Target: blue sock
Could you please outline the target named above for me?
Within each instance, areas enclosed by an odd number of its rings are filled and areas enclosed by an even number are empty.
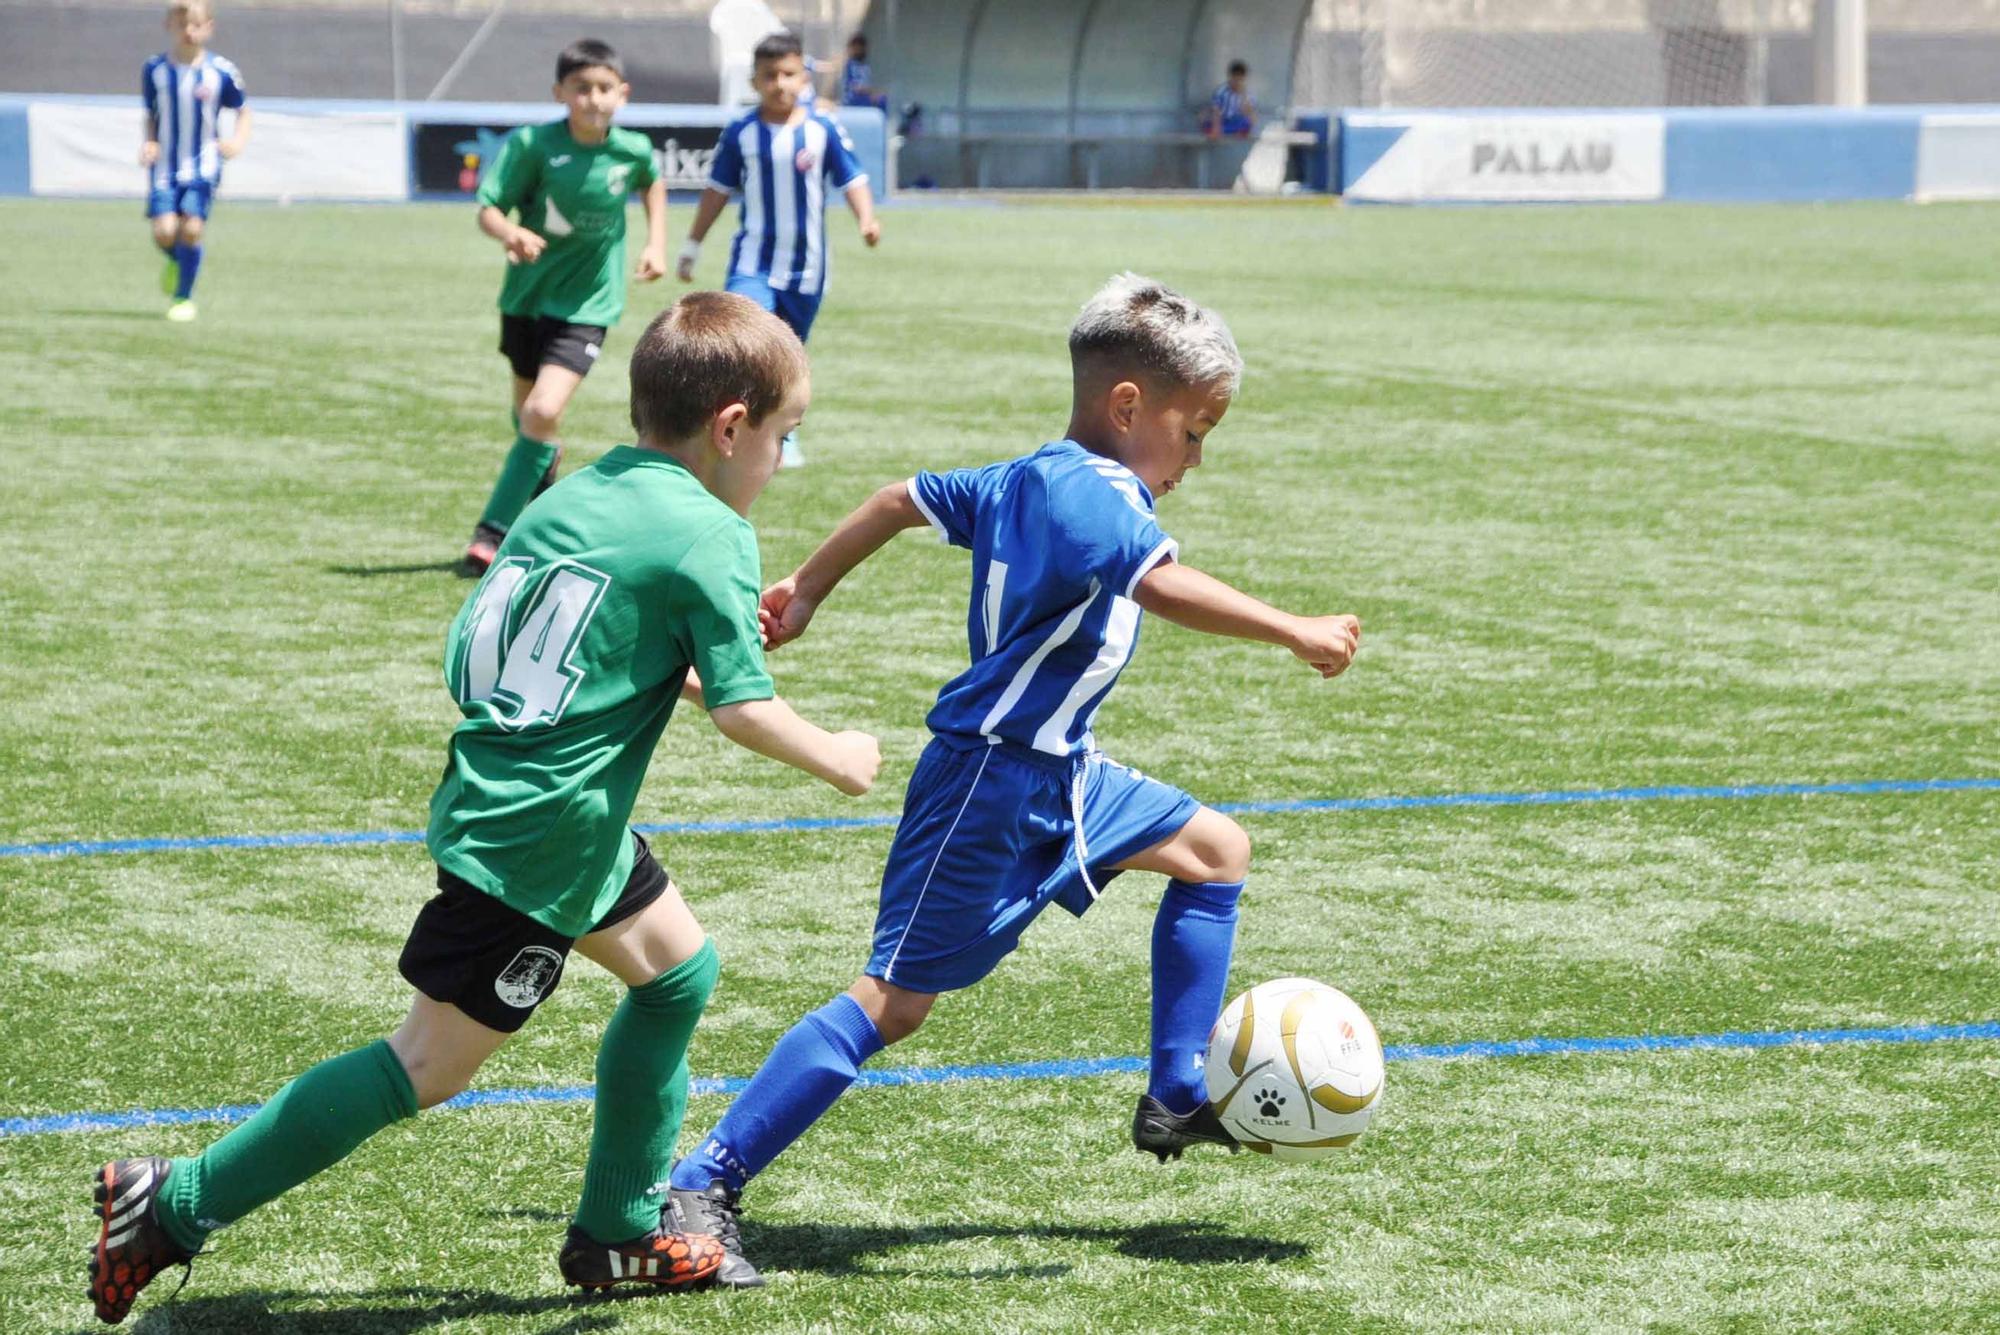
[[[1152,939],[1152,1040],[1148,1093],[1179,1116],[1196,1110],[1207,1098],[1204,1070],[1207,1039],[1224,1003],[1242,883],[1190,883],[1170,879],[1157,912]]]
[[[175,300],[190,299],[202,259],[203,247],[199,244],[190,245],[183,243],[174,245],[172,253],[180,268]]]
[[[713,1131],[674,1168],[671,1179],[674,1189],[703,1190],[716,1178],[738,1191],[831,1107],[857,1077],[860,1066],[885,1046],[877,1028],[854,999],[843,993],[793,1026],[779,1042]]]

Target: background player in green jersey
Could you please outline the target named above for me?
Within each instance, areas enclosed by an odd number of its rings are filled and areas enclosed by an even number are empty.
[[[500,350],[512,366],[516,438],[464,556],[470,569],[482,572],[528,501],[555,480],[561,415],[601,351],[605,335],[624,313],[626,201],[632,191],[643,191],[648,237],[635,272],[640,281],[656,281],[666,269],[666,189],[656,170],[652,143],[641,133],[613,128],[612,118],[630,96],[620,56],[606,43],[582,39],[558,56],[554,94],[568,109],[566,120],[518,128],[509,138],[477,190],[479,228],[504,246],[509,264],[499,300],[502,319]]]
[[[595,1120],[579,1206],[557,1261],[565,1282],[598,1289],[622,1281],[678,1288],[711,1278],[724,1256],[716,1239],[662,1229],[661,1208],[688,1092],[686,1046],[718,976],[717,955],[671,880],[627,822],[656,743],[682,694],[704,703],[715,726],[734,741],[859,796],[873,784],[881,760],[876,739],[862,732],[825,733],[775,698],[759,635],[759,548],[745,513],[778,467],[781,437],[801,421],[810,393],[805,349],[784,323],[739,295],[695,292],[651,322],[631,359],[632,416],[639,443],[615,449],[562,483],[515,527],[448,632],[445,677],[462,711],[427,832],[440,892],[421,909],[399,963],[416,992],[404,1022],[388,1038],[311,1067],[244,1123],[192,1159],[118,1159],[100,1168],[90,1288],[99,1318],[116,1323],[159,1269],[189,1260],[211,1232],[344,1159],[374,1133],[456,1094],[556,986],[571,950],[614,973],[629,988],[607,1025],[596,1058]]]

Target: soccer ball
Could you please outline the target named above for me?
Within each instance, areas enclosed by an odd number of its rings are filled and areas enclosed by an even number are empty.
[[[1380,1106],[1385,1070],[1381,1045],[1372,1022],[1359,1005],[1341,991],[1305,978],[1283,978],[1262,983],[1238,996],[1224,1010],[1209,1037],[1205,1073],[1209,1098],[1225,1128],[1249,1149],[1283,1160],[1313,1160],[1354,1143]]]

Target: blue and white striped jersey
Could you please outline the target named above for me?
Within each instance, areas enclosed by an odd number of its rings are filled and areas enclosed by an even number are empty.
[[[240,109],[246,102],[242,75],[232,61],[206,51],[193,65],[178,65],[165,53],[154,56],[145,63],[142,78],[142,95],[147,116],[153,121],[161,153],[150,171],[150,185],[155,191],[198,182],[214,185],[219,181],[223,162],[218,147],[218,119],[221,108]]]
[[[796,125],[771,125],[753,110],[724,130],[713,160],[708,184],[716,190],[741,193],[740,223],[731,251],[729,273],[764,275],[773,290],[791,290],[807,295],[825,292],[828,263],[825,221],[829,185],[836,193],[866,179],[845,131],[833,120],[815,112]]]
[[[1246,133],[1252,126],[1252,118],[1254,114],[1254,99],[1246,92],[1238,93],[1226,82],[1216,89],[1211,99],[1211,106],[1221,132],[1227,134]]]
[[[1128,468],[1066,439],[1023,457],[974,469],[918,474],[907,485],[917,507],[948,542],[973,551],[973,591],[967,620],[972,665],[943,688],[927,721],[934,732],[1011,742],[1053,755],[1070,756],[1096,748],[1090,729],[1096,712],[1136,647],[1142,612],[1131,595],[1142,576],[1178,549],[1157,523],[1150,491]]]

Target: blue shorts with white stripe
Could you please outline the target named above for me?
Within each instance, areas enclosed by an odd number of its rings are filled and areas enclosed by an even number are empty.
[[[910,990],[931,993],[965,988],[982,979],[1014,948],[1026,927],[1051,901],[1080,916],[1117,872],[1111,867],[1173,836],[1195,816],[1200,804],[1183,791],[1093,753],[1072,759],[978,738],[938,736],[929,743],[910,781],[900,824],[885,867],[872,954],[864,973]]]

